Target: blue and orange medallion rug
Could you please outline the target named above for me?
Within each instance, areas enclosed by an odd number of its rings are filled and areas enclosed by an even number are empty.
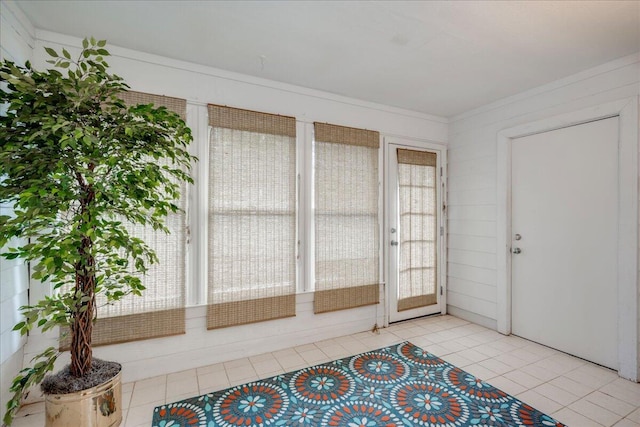
[[[399,426],[449,427],[468,426],[564,426],[559,422],[500,390],[410,343],[399,344],[265,379],[154,408],[153,427],[188,426],[212,427],[289,426],[386,427]]]

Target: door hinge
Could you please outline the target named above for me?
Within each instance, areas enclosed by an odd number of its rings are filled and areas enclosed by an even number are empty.
[[[443,169],[441,166],[440,171],[440,177],[444,176],[443,175]]]
[[[442,297],[443,293],[443,288],[444,287],[440,286],[440,294]]]
[[[440,226],[440,236],[443,236],[444,234],[444,227],[442,226]]]

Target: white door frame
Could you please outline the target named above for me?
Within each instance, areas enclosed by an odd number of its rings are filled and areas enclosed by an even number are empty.
[[[619,116],[618,223],[618,272],[617,276],[618,310],[618,372],[620,376],[635,381],[640,380],[640,358],[638,346],[640,338],[639,324],[638,243],[638,161],[639,125],[638,108],[639,97],[633,97],[509,128],[498,133],[497,145],[497,331],[504,334],[511,334],[511,171],[511,143],[512,139],[610,117]]]
[[[384,216],[382,236],[384,267],[384,281],[386,285],[384,290],[385,310],[384,322],[385,326],[389,325],[390,317],[391,291],[390,287],[391,257],[391,215],[392,209],[390,173],[391,159],[389,155],[389,146],[394,145],[419,150],[436,152],[439,164],[442,170],[440,180],[441,186],[438,199],[441,208],[446,206],[447,158],[447,147],[440,143],[428,141],[385,136],[383,146],[384,166],[384,181],[383,185],[384,199]],[[447,307],[446,302],[447,290],[446,277],[447,253],[446,246],[447,232],[446,209],[441,210],[437,226],[442,227],[443,233],[440,237],[440,242],[438,250],[437,272],[437,281],[443,292],[439,297],[440,314],[446,314]]]

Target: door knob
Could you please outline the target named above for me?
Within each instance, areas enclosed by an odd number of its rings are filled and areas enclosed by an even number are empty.
[[[398,244],[398,242],[396,241],[391,241],[390,244],[391,242],[391,246],[397,246]]]
[[[522,236],[519,234],[515,234],[515,237],[514,237],[516,241],[521,240]]]
[[[513,254],[519,254],[521,253],[521,249],[519,248],[514,248],[512,251]]]

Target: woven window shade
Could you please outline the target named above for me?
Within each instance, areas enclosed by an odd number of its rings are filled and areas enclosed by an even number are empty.
[[[129,106],[141,104],[154,104],[154,107],[164,107],[168,110],[174,112],[180,116],[182,120],[186,120],[186,100],[184,99],[177,98],[132,91],[128,91],[120,94],[119,96],[125,103],[125,105]]]
[[[209,256],[207,328],[212,329],[295,316],[296,272],[296,161],[295,118],[213,105],[209,105],[209,121],[212,128],[209,148]]]
[[[171,213],[167,216],[165,224],[170,231],[170,235],[149,226],[130,223],[123,218],[119,218],[131,236],[140,238],[156,252],[158,262],[148,266],[148,272],[140,277],[146,289],[141,296],[129,295],[117,302],[107,305],[105,298],[98,296],[96,302],[98,317],[93,327],[92,344],[98,346],[181,334],[185,333],[185,294],[186,272],[186,234],[187,184],[181,183],[181,198],[177,203],[182,212]],[[126,105],[152,104],[156,107],[163,106],[185,118],[186,114],[186,100],[130,91],[120,94]],[[60,349],[65,350],[69,348],[70,338],[67,334],[68,328],[61,328]]]
[[[436,212],[436,154],[413,150],[397,149],[398,165],[400,232],[400,257],[399,276],[398,311],[402,311],[430,305],[437,303],[436,260]]]
[[[378,217],[378,164],[379,132],[370,131],[319,123],[315,123],[314,152],[315,201],[314,208],[315,234],[315,280],[314,313],[322,313],[379,303],[379,240]]]

